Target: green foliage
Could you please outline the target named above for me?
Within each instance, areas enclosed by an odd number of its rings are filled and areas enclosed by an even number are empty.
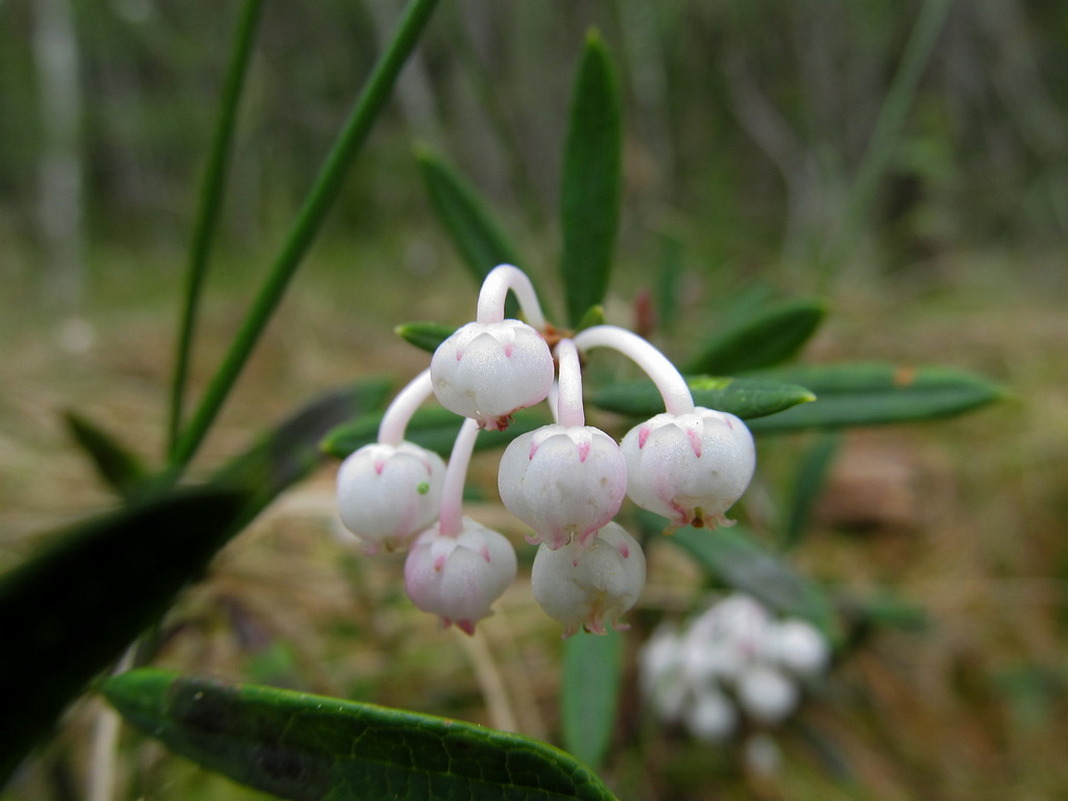
[[[954,416],[979,408],[1002,398],[1004,393],[997,385],[978,375],[959,369],[929,366],[915,368],[876,363],[853,363],[828,365],[802,365],[765,371],[761,376],[771,379],[802,384],[817,396],[816,402],[753,422],[752,430],[763,432],[778,432],[817,428],[833,428],[909,422]]]
[[[453,241],[463,261],[479,284],[496,265],[509,264],[522,267],[518,253],[488,209],[486,203],[471,186],[441,159],[424,147],[417,151],[416,156],[428,197],[435,212]]]
[[[14,647],[6,647],[0,666],[0,685],[9,689],[0,736],[0,786],[4,783],[26,752],[50,729],[64,708],[94,676],[120,657],[124,649],[147,627],[160,618],[183,587],[202,573],[213,555],[233,535],[250,499],[246,491],[216,487],[182,492],[135,505],[76,526],[55,536],[44,551],[0,579],[0,625]]]
[[[561,690],[562,735],[565,748],[585,764],[596,767],[601,763],[608,752],[616,726],[623,666],[623,641],[619,632],[613,630],[604,635],[594,635],[581,631],[565,640]]]
[[[567,303],[568,322],[576,327],[589,308],[602,302],[608,285],[619,218],[621,190],[622,134],[621,114],[615,75],[607,49],[597,32],[588,34],[575,84],[565,149],[561,194],[561,221],[563,236],[561,267]]]
[[[837,454],[841,439],[835,431],[819,436],[800,458],[795,477],[784,536],[784,547],[790,548],[798,544],[807,528],[811,512],[823,489],[827,474]]]
[[[719,375],[730,375],[775,365],[793,358],[821,324],[826,314],[826,308],[822,303],[810,300],[797,300],[764,308],[727,330],[718,332],[700,348],[699,352],[685,367],[685,372]]]
[[[613,796],[600,780],[568,755],[538,741],[461,722],[336,699],[255,686],[231,686],[147,668],[114,677],[102,686],[107,699],[136,727],[165,743],[172,751],[242,783],[288,800],[327,799],[334,801],[373,801],[387,797],[412,801],[430,798],[500,799],[519,801],[611,801]]]
[[[138,457],[123,446],[111,435],[76,411],[66,411],[65,418],[68,429],[76,442],[89,457],[105,485],[122,497],[127,498],[134,496],[148,476],[146,469]]]
[[[395,329],[395,333],[411,344],[432,354],[441,343],[455,332],[455,327],[445,325],[433,322],[413,322],[400,325]]]
[[[841,633],[831,600],[819,587],[793,570],[782,560],[760,546],[752,535],[739,526],[713,532],[687,526],[670,535],[670,541],[687,552],[713,577],[721,584],[750,594],[781,614],[807,619],[822,630],[833,644],[841,641]]]
[[[807,387],[774,379],[754,378],[720,378],[708,376],[688,376],[687,382],[697,405],[728,412],[747,420],[776,414],[800,404],[807,404],[817,399]],[[652,382],[647,380],[635,380],[609,384],[596,390],[590,401],[600,408],[634,417],[649,417],[664,411],[662,396]]]

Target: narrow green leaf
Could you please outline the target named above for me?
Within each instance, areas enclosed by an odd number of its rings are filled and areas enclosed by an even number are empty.
[[[109,666],[138,635],[162,615],[179,591],[205,569],[212,556],[235,532],[235,524],[246,508],[249,496],[241,490],[206,489],[177,493],[91,520],[56,536],[42,552],[0,578],[0,627],[6,642],[0,662],[0,687],[5,688],[3,724],[0,728],[0,787],[32,745],[49,731],[63,709],[94,676]]]
[[[436,406],[417,410],[408,425],[405,439],[437,453],[446,459],[450,455],[453,443],[465,418],[447,410]],[[363,416],[351,422],[338,426],[327,433],[320,444],[320,449],[328,455],[343,459],[359,448],[376,441],[382,414],[375,413]],[[514,415],[511,425],[505,431],[480,431],[475,446],[476,452],[505,446],[514,438],[546,424],[547,420],[539,410],[522,410]]]
[[[395,81],[426,26],[438,0],[410,0],[391,39],[375,65],[317,176],[287,236],[280,252],[258,292],[222,363],[215,373],[191,420],[177,439],[171,453],[172,473],[176,478],[193,457],[207,434],[255,347],[339,193],[346,170],[362,147],[391,93]]]
[[[564,642],[563,675],[561,694],[562,731],[565,748],[585,764],[595,767],[601,763],[609,749],[616,722],[623,660],[623,640],[618,632],[610,631],[605,635],[594,635],[581,631]]]
[[[578,323],[575,327],[576,332],[591,327],[605,323],[605,313],[603,305],[595,305],[587,309]]]
[[[264,436],[250,449],[224,466],[213,478],[217,484],[246,487],[250,496],[245,518],[249,522],[282,491],[308,475],[325,457],[319,446],[323,437],[341,423],[380,408],[389,395],[391,385],[389,380],[378,378],[366,380],[325,394],[299,410]]]
[[[598,33],[592,31],[588,34],[575,82],[564,156],[561,198],[563,245],[561,268],[566,294],[569,324],[576,326],[589,307],[603,303],[609,280],[620,210],[622,155],[622,126],[617,84],[607,48]]]
[[[705,376],[690,376],[687,381],[697,405],[731,413],[747,420],[774,414],[797,405],[812,402],[816,398],[805,386],[775,380],[758,378],[720,378]],[[614,383],[600,388],[592,394],[591,403],[605,410],[636,417],[650,417],[665,410],[661,395],[651,381],[639,380]]]
[[[799,462],[793,488],[788,520],[784,536],[784,547],[791,548],[798,544],[805,533],[812,510],[824,487],[827,474],[840,445],[840,437],[834,432],[821,435],[805,452]]]
[[[668,536],[670,541],[686,551],[710,574],[729,587],[746,592],[780,613],[807,619],[822,630],[834,644],[840,642],[841,637],[839,625],[829,598],[813,583],[801,576],[780,559],[761,546],[739,526],[726,530],[711,531],[685,527]]]
[[[455,332],[455,327],[445,325],[433,322],[412,322],[395,327],[394,332],[413,345],[432,354],[441,343]]]
[[[437,798],[506,801],[612,800],[612,794],[597,777],[564,752],[538,741],[462,722],[336,699],[256,686],[230,686],[160,670],[143,669],[113,677],[102,686],[106,698],[135,726],[166,744],[175,753],[251,787],[294,801],[376,801],[387,798],[409,801]]]
[[[67,426],[78,445],[87,453],[105,484],[124,498],[132,497],[147,478],[147,472],[139,459],[122,445],[111,435],[75,411],[68,411],[63,415]]]
[[[763,378],[800,383],[812,390],[818,398],[816,402],[756,421],[751,426],[754,431],[790,431],[811,428],[828,428],[897,423],[947,417],[964,413],[1001,399],[1003,391],[987,379],[967,371],[941,367],[904,367],[878,363],[850,363],[845,364],[784,367],[759,373]]]
[[[502,229],[489,210],[489,206],[465,180],[447,164],[424,146],[416,151],[417,162],[432,206],[457,248],[462,259],[479,284],[496,265],[507,264],[519,266],[518,251],[507,238]]]
[[[698,354],[685,367],[685,372],[729,375],[775,365],[793,358],[821,324],[826,314],[826,307],[817,301],[798,300],[764,309],[758,314],[720,332],[702,346]]]
[[[263,0],[245,0],[239,15],[216,127],[202,183],[190,250],[174,371],[172,379],[168,428],[168,447],[173,449],[178,437],[182,421],[184,397],[202,288],[208,271],[208,260],[219,221],[223,195],[231,156],[238,109],[251,59],[252,47],[262,14]]]

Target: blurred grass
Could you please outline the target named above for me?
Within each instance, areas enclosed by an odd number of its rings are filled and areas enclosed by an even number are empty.
[[[805,570],[849,597],[887,590],[928,610],[931,626],[920,632],[883,632],[843,664],[780,739],[787,758],[779,776],[749,775],[729,753],[718,756],[641,716],[632,676],[628,678],[619,748],[604,773],[624,798],[812,798],[948,799],[1057,798],[1068,785],[1068,768],[1055,751],[1068,735],[1064,581],[1068,554],[1063,535],[1068,489],[1068,393],[1063,380],[1063,344],[1068,338],[1062,286],[1019,286],[1012,280],[1014,264],[962,254],[944,262],[937,278],[848,282],[831,299],[832,314],[808,354],[812,359],[883,358],[905,363],[936,362],[980,370],[1010,387],[1013,400],[959,421],[849,434],[812,531],[795,554]],[[537,609],[523,578],[506,594],[475,649],[412,608],[403,595],[400,556],[364,559],[335,538],[331,469],[290,493],[220,556],[209,580],[190,591],[168,619],[159,665],[240,680],[254,680],[500,725],[483,698],[488,676],[500,676],[510,717],[525,734],[555,738],[560,651],[557,627]],[[58,410],[75,405],[152,459],[161,454],[175,287],[161,266],[111,253],[101,257],[84,317],[93,339],[84,351],[29,285],[13,288],[0,315],[0,383],[0,569],[28,554],[36,532],[111,503],[66,440]],[[417,318],[459,323],[474,310],[475,289],[430,234],[407,248],[381,243],[318,251],[257,352],[200,463],[206,466],[242,447],[258,428],[317,391],[364,374],[389,374],[402,381],[422,367],[427,357],[391,334],[395,324]],[[251,798],[131,738],[120,757],[129,790],[156,798]],[[77,786],[84,776],[91,706],[82,705],[41,760],[2,796],[5,800],[64,798],[57,775]],[[699,578],[673,549],[656,544],[650,550],[651,579],[628,648],[661,613],[683,613],[697,598]],[[193,367],[194,387],[202,385],[243,307],[247,266],[233,264],[212,287],[204,311],[204,350]],[[757,529],[772,527],[780,511],[771,502],[799,444],[765,445],[761,470],[745,506]],[[715,282],[693,271],[683,277],[693,292],[674,331],[691,331]],[[608,315],[629,326],[629,294],[642,283],[640,265],[628,261]],[[469,513],[509,534],[523,553],[521,528],[491,501]],[[472,473],[493,500],[494,453],[477,460]]]

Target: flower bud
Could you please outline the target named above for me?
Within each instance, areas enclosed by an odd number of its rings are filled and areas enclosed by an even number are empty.
[[[698,407],[693,413],[678,415],[662,413],[630,430],[621,443],[628,471],[628,496],[639,506],[669,518],[674,527],[688,525],[713,527],[727,522],[724,514],[746,490],[755,468],[755,446],[745,423],[733,415]]]
[[[772,625],[767,633],[764,648],[764,656],[770,661],[776,662],[795,674],[802,676],[811,676],[819,674],[826,668],[830,655],[828,643],[818,629],[803,620],[785,620]]]
[[[414,536],[431,524],[438,514],[446,465],[438,455],[410,442],[402,442],[397,445],[376,443],[364,446],[345,459],[337,474],[337,491],[339,515],[345,527],[361,541],[366,552],[373,553],[384,547],[388,550],[405,547]]]
[[[514,411],[540,403],[547,397],[553,381],[555,367],[548,345],[534,328],[520,321],[510,319],[492,323],[471,322],[463,326],[442,342],[433,355],[430,368],[434,392],[442,406],[460,415],[477,420],[481,426],[489,430],[498,430],[506,428]]]
[[[491,614],[490,606],[505,590],[517,575],[517,561],[514,548],[504,536],[465,517],[461,533],[456,537],[442,535],[437,526],[424,531],[411,546],[404,568],[406,592],[416,606],[425,611],[439,615],[446,626],[453,623],[469,635],[474,634],[475,623]]]
[[[733,733],[737,725],[737,711],[727,696],[714,685],[709,685],[698,690],[685,710],[685,716],[687,727],[694,736],[707,742],[717,742],[723,740]]]
[[[624,458],[616,442],[604,432],[592,426],[565,426],[552,424],[522,435],[510,443],[500,461],[498,484],[501,499],[509,511],[533,529],[536,534],[528,540],[534,544],[542,542],[552,549],[561,548],[575,536],[580,545],[586,545],[593,534],[611,521],[620,508],[626,492],[626,467]]]
[[[565,637],[577,632],[580,626],[593,633],[605,634],[607,622],[617,629],[627,628],[618,619],[637,602],[645,583],[645,558],[638,542],[617,523],[611,522],[597,532],[592,544],[585,548],[575,542],[552,551],[545,543],[539,547],[533,566],[531,579],[534,597],[547,614],[563,624]]]
[[[737,678],[736,690],[739,703],[746,712],[758,722],[766,724],[775,724],[786,718],[795,708],[799,700],[800,692],[795,682],[778,669],[757,663]]]

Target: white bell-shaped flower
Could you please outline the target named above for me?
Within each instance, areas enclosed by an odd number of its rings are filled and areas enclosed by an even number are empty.
[[[626,492],[626,463],[618,445],[607,433],[591,426],[567,426],[552,424],[520,436],[510,443],[500,461],[498,483],[501,500],[510,512],[532,528],[536,534],[528,539],[532,544],[543,543],[552,549],[560,548],[575,538],[579,544],[585,546],[593,534],[610,522],[619,510]]]
[[[780,665],[799,676],[814,676],[823,672],[827,667],[830,657],[830,649],[827,640],[814,626],[803,620],[791,619],[777,622],[772,625],[766,635],[763,649],[765,658]]]
[[[688,730],[696,737],[707,742],[719,742],[730,736],[736,729],[738,722],[737,710],[732,702],[715,684],[701,687],[690,700],[685,710],[684,715]]]
[[[408,441],[395,445],[376,443],[362,447],[344,460],[337,475],[337,494],[339,515],[344,526],[355,535],[368,553],[405,547],[412,538],[431,524],[438,514],[445,472],[445,462],[436,454]]]
[[[637,426],[627,433],[621,444],[626,461],[628,477],[628,496],[641,507],[669,518],[674,527],[688,525],[713,527],[727,522],[724,514],[742,495],[750,482],[755,466],[755,446],[748,428],[734,415],[698,407],[694,412],[680,415],[662,413]]]
[[[563,624],[565,637],[577,632],[580,626],[593,633],[602,634],[606,632],[606,623],[617,629],[627,628],[619,620],[637,601],[644,587],[646,568],[644,555],[637,540],[616,523],[610,522],[596,533],[593,543],[584,548],[576,542],[553,550],[544,544],[539,547],[532,569],[532,589],[536,600],[547,614]]]
[[[533,327],[519,320],[508,319],[491,323],[470,322],[460,328],[439,345],[432,358],[430,368],[434,393],[443,406],[460,415],[477,420],[488,431],[506,428],[514,411],[540,403],[547,397],[553,381],[555,366],[547,343]]]
[[[412,544],[404,569],[406,592],[417,607],[441,617],[445,625],[454,624],[468,634],[473,634],[476,623],[491,614],[491,605],[513,581],[517,572],[517,561],[514,548],[503,535],[465,517],[462,530],[457,537],[442,535],[436,525],[425,531]]]
[[[739,704],[754,720],[767,725],[775,724],[786,718],[797,706],[800,696],[800,690],[795,680],[776,668],[763,663],[757,663],[737,678],[735,688]]]

